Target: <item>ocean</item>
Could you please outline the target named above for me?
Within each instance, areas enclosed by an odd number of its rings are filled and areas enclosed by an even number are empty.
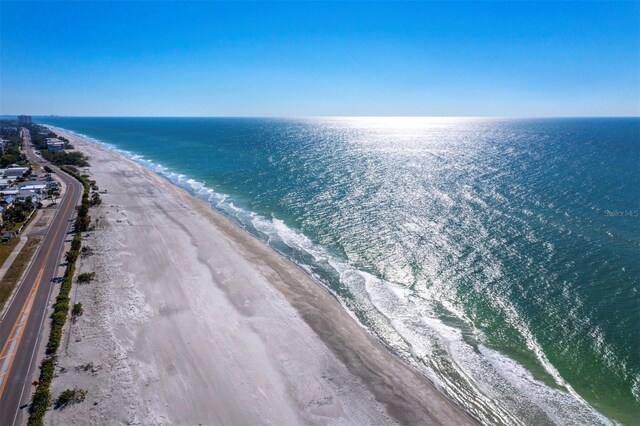
[[[640,415],[640,118],[528,119],[434,118],[330,118],[302,119],[190,118],[94,118],[38,117],[33,120],[67,129],[118,150],[186,189],[308,271],[327,287],[355,317],[387,346],[423,372],[446,393],[485,424],[635,424]]]

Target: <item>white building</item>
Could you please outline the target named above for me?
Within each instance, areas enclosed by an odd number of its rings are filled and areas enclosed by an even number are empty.
[[[11,166],[5,169],[3,173],[4,177],[9,179],[12,178],[21,177],[25,175],[29,169],[26,167],[22,167],[15,165],[11,165]]]
[[[47,138],[46,143],[47,141],[47,149],[52,152],[64,150],[64,142],[56,138]]]
[[[47,184],[46,183],[34,182],[29,182],[27,183],[19,186],[18,189],[22,191],[23,190],[33,191],[34,192],[39,194],[43,193],[46,189],[47,188]]]

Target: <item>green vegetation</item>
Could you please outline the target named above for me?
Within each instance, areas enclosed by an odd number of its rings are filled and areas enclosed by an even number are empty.
[[[59,165],[72,165],[81,167],[85,167],[89,166],[86,156],[82,153],[78,151],[57,151],[53,152],[45,149],[41,151],[42,157],[54,164]]]
[[[10,207],[5,210],[2,215],[3,221],[2,229],[5,230],[12,231],[20,228],[29,217],[29,216],[36,207],[36,203],[32,201],[31,197],[27,197],[25,201],[15,200]]]
[[[41,152],[43,158],[57,165],[72,165],[81,167],[85,167],[89,166],[86,156],[80,152],[76,151],[49,151],[47,148],[46,138],[56,138],[64,142],[65,146],[65,150],[71,150],[73,147],[66,138],[59,136],[45,127],[35,124],[27,126],[31,136],[31,141],[35,148]]]
[[[75,226],[76,232],[84,232],[88,230],[91,220],[90,216],[88,215],[90,186],[88,181],[85,177],[78,174],[76,169],[70,167],[62,166],[61,169],[70,174],[80,181],[83,185],[84,190],[83,193],[81,205],[78,208],[78,213],[76,219]]]
[[[58,136],[49,130],[45,127],[40,125],[34,124],[27,126],[30,133],[32,143],[37,150],[47,150],[46,138],[54,138]]]
[[[95,192],[91,193],[90,206],[96,206],[100,205],[102,201],[100,196],[99,193]]]
[[[62,331],[68,317],[70,306],[70,300],[69,296],[75,271],[75,262],[81,247],[81,233],[86,230],[85,222],[90,221],[88,213],[90,186],[87,179],[79,175],[75,168],[61,166],[63,170],[81,182],[83,186],[83,194],[75,224],[75,234],[71,244],[71,250],[65,255],[68,262],[64,273],[60,290],[53,308],[50,336],[46,346],[46,356],[41,365],[41,377],[37,386],[30,409],[29,425],[42,425],[46,411],[50,405],[50,389],[51,379],[43,380],[43,374],[46,365],[50,362],[52,366],[55,355],[62,339]],[[78,389],[65,391],[56,401],[56,409],[66,406],[65,401],[72,403],[83,401],[86,391]]]
[[[44,417],[50,405],[50,385],[55,373],[55,357],[47,357],[42,362],[40,368],[40,375],[36,389],[32,398],[32,402],[29,409],[30,415],[28,422],[28,426],[42,426],[44,423]]]
[[[54,311],[51,316],[52,321],[50,335],[46,347],[46,354],[51,355],[55,354],[59,346],[62,336],[62,330],[67,318],[69,310],[69,295],[71,288],[73,275],[75,271],[75,263],[71,262],[67,264],[67,266],[63,278],[60,291],[53,306]]]
[[[77,259],[79,252],[74,250],[71,250],[65,253],[65,259],[67,263],[75,263],[75,262]]]
[[[59,395],[54,404],[54,409],[64,409],[69,405],[79,403],[85,400],[87,391],[82,389],[75,388],[73,389],[68,389],[64,391]]]
[[[0,282],[0,310],[1,310],[23,273],[29,263],[39,244],[39,240],[36,238],[28,238],[27,242],[15,259],[11,266],[6,273]],[[17,245],[18,239],[14,239]]]
[[[18,244],[19,240],[18,238],[13,238],[6,242],[0,243],[0,266],[3,265],[6,260],[13,251],[17,244]]]
[[[73,305],[72,312],[72,316],[76,317],[82,315],[83,311],[82,303],[78,302]]]
[[[93,254],[93,249],[87,246],[83,246],[81,249],[81,257],[83,258],[89,256]]]
[[[27,161],[26,156],[20,152],[20,143],[13,142],[10,138],[10,142],[6,145],[4,150],[4,154],[0,156],[0,168],[5,168],[13,164],[25,165]]]
[[[0,157],[0,168],[5,168],[12,164],[27,165],[28,163],[26,156],[19,150],[22,143],[22,138],[21,138],[18,130],[19,126],[15,120],[0,120],[0,137],[7,141]]]
[[[95,277],[95,272],[90,272],[92,273],[83,273],[78,276],[77,281],[80,283],[88,283],[92,281]]]
[[[79,251],[81,248],[81,236],[77,234],[76,234],[72,240],[71,243],[71,250],[74,251]]]

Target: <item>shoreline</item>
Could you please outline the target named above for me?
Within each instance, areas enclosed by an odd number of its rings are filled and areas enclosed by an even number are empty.
[[[139,360],[158,350],[166,352],[163,358],[146,363],[147,373],[162,382],[160,371],[168,362],[178,374],[176,379],[165,379],[164,388],[175,386],[184,390],[195,384],[180,376],[176,363],[193,361],[193,351],[174,351],[160,340],[138,337],[159,333],[148,329],[149,322],[166,317],[180,316],[180,321],[171,325],[177,336],[188,339],[194,337],[186,323],[197,327],[200,321],[216,323],[215,332],[232,339],[234,334],[219,314],[184,295],[197,287],[201,296],[218,296],[217,304],[239,323],[250,325],[241,327],[255,352],[244,362],[258,364],[270,371],[263,379],[266,385],[279,389],[278,405],[254,406],[261,395],[269,401],[260,385],[242,386],[226,398],[228,404],[237,405],[238,410],[230,410],[233,418],[211,416],[210,399],[220,396],[219,392],[198,396],[197,407],[179,406],[167,410],[165,398],[151,391],[157,402],[145,408],[156,422],[210,421],[216,417],[215,423],[250,422],[270,411],[275,422],[332,423],[393,423],[474,424],[475,420],[444,395],[426,377],[402,360],[352,317],[332,293],[301,268],[199,199],[150,170],[118,153],[58,128],[50,126],[90,157],[92,178],[109,193],[103,195],[103,206],[90,212],[99,218],[100,230],[93,233],[91,244],[100,247],[101,232],[127,247],[144,237],[135,229],[143,227],[140,218],[150,222],[143,225],[159,228],[170,224],[173,241],[186,255],[182,264],[174,264],[164,272],[170,275],[187,271],[208,282],[177,283],[183,297],[181,306],[167,306],[170,300],[157,294],[155,270],[128,272],[136,276],[136,283],[126,289],[137,298],[138,325],[113,328],[123,319],[102,318],[102,328],[126,360],[134,356]],[[96,325],[82,326],[88,319],[81,317],[72,333],[80,335],[80,342],[71,339],[68,356],[60,356],[69,367],[82,362],[82,352],[91,351],[84,342],[95,337]],[[228,359],[209,344],[200,343],[198,349],[214,354],[212,362],[223,360],[225,372],[236,378],[254,379],[256,375],[246,373],[254,367]],[[96,286],[113,285],[114,278],[107,280],[98,278],[96,284],[76,286],[78,300],[96,298]],[[88,408],[82,404],[51,415],[52,423],[75,423],[71,411],[81,412]],[[107,268],[114,255],[106,249],[81,267]],[[154,266],[161,268],[172,258],[160,253],[149,253],[136,246],[138,257],[162,262]],[[203,382],[210,385],[223,373],[216,368],[198,368]],[[68,388],[75,382],[87,383],[87,379],[65,374],[60,381]],[[103,397],[99,405],[105,421],[112,413]],[[242,289],[230,285],[229,276],[246,280]],[[257,417],[246,417],[241,411],[253,403]],[[135,199],[136,192],[125,187],[133,181],[144,187]],[[135,209],[163,209],[159,215],[149,211],[137,218]],[[145,393],[131,383],[129,398]],[[222,254],[201,257],[203,246]],[[113,303],[117,295],[112,294],[95,304]],[[313,383],[312,389],[302,389],[299,382],[305,379]],[[264,327],[275,319],[282,330]],[[110,368],[103,366],[92,374],[99,377]],[[235,264],[220,264],[230,258],[237,260]],[[197,337],[210,338],[211,330]],[[134,383],[137,374],[128,366]],[[128,412],[128,418],[136,407],[130,406]],[[264,295],[267,303],[255,299]],[[129,270],[124,262],[120,272]],[[223,240],[225,244],[214,243],[216,238]],[[255,394],[250,399],[244,393]]]

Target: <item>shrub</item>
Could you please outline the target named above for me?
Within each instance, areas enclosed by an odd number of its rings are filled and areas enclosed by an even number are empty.
[[[85,400],[87,391],[82,389],[75,388],[73,389],[68,389],[64,391],[59,395],[54,404],[54,409],[64,409],[69,405],[79,403]]]
[[[41,370],[37,388],[33,395],[32,402],[29,408],[30,417],[28,423],[29,426],[38,426],[42,425],[44,416],[50,405],[50,394],[49,387],[55,372],[54,362],[56,357],[48,357],[43,360],[40,368]]]
[[[83,310],[82,305],[79,301],[78,303],[74,304],[71,312],[74,317],[80,316],[83,314]]]
[[[88,216],[78,216],[76,219],[74,226],[76,231],[81,232],[86,232],[90,224],[90,217]]]
[[[77,208],[78,212],[78,216],[85,217],[83,216],[87,216],[88,212],[88,201],[85,205],[84,198],[83,201],[81,205]]]
[[[87,246],[82,246],[81,251],[80,249],[81,255],[81,257],[85,257],[89,256],[93,254],[93,249]]]
[[[82,167],[86,167],[90,165],[89,164],[86,157],[81,152],[75,151],[66,152],[64,151],[58,151],[54,152],[46,150],[42,150],[42,156],[47,160],[54,164],[59,165],[70,165]]]
[[[69,263],[74,263],[77,259],[79,252],[78,250],[73,250],[73,249],[65,253],[65,260]]]
[[[72,251],[76,251],[80,250],[81,246],[81,239],[80,235],[76,234],[72,240],[71,245],[71,249]]]
[[[78,275],[77,280],[80,283],[88,283],[92,281],[95,277],[95,272],[86,272],[88,273],[83,273]]]
[[[102,201],[100,195],[96,192],[95,192],[91,195],[91,199],[89,203],[92,206],[96,206],[100,205]]]

